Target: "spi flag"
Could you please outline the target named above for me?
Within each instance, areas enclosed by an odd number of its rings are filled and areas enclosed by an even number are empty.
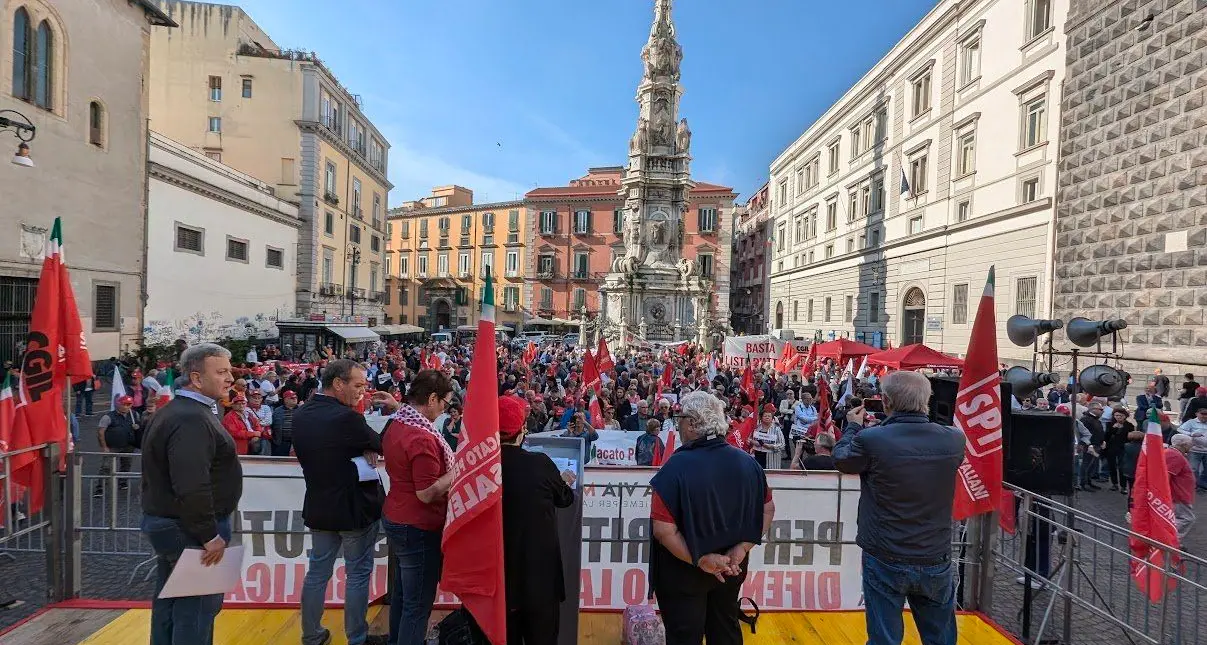
[[[1165,460],[1165,448],[1156,409],[1150,408],[1144,439],[1137,464],[1132,496],[1131,531],[1173,549],[1180,549],[1167,464]],[[1160,602],[1166,590],[1172,590],[1175,580],[1165,575],[1165,569],[1177,567],[1178,562],[1167,562],[1167,551],[1137,537],[1129,537],[1129,547],[1133,557],[1130,561],[1131,575],[1137,586],[1154,603]]]
[[[612,359],[605,339],[601,336],[599,340],[596,353],[597,367],[601,375],[606,375],[615,369],[615,365]]]
[[[163,382],[160,387],[158,405],[162,407],[171,401],[174,396],[174,390],[176,375],[174,368],[168,368],[162,375]]]
[[[598,397],[601,388],[600,373],[595,359],[589,349],[584,353],[583,364],[583,378],[584,386],[592,389]]]
[[[790,372],[792,368],[794,355],[796,354],[796,350],[791,342],[786,342],[782,352],[776,363],[774,368],[776,372],[782,375]]]
[[[756,429],[757,416],[753,414],[738,422],[731,430],[726,437],[728,443],[748,453],[752,451],[750,439]]]
[[[958,471],[952,518],[959,521],[978,514],[991,512],[1004,503],[1013,504],[1013,496],[1003,496],[1002,405],[1000,395],[1000,375],[998,367],[994,296],[994,267],[991,266],[975,318],[955,404],[954,423],[966,436],[965,458]]]
[[[47,242],[17,386],[14,391],[15,411],[9,448],[13,451],[55,441],[60,445],[60,454],[65,457],[68,438],[67,421],[63,404],[64,386],[91,377],[91,364],[68,271],[64,262],[61,222],[57,217]],[[41,451],[29,451],[13,457],[10,467],[13,481],[29,489],[31,513],[40,511],[43,505],[44,483]]]
[[[503,645],[506,640],[506,616],[503,549],[502,492],[498,408],[498,376],[496,359],[495,309],[492,278],[488,266],[471,368],[471,376],[465,399],[462,433],[454,459],[454,480],[448,495],[446,521],[442,538],[444,561],[441,583],[443,589],[458,596],[492,644]]]
[[[759,400],[757,394],[754,383],[753,372],[749,361],[743,371],[740,387],[741,392],[747,397],[749,404],[757,406]]]

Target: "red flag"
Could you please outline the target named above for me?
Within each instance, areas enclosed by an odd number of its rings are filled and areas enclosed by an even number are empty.
[[[955,425],[966,435],[965,458],[958,471],[952,517],[957,521],[998,509],[1003,502],[1002,403],[1000,397],[1000,374],[998,370],[994,293],[994,269],[991,265],[975,318],[957,395],[954,416]]]
[[[1147,423],[1145,435],[1137,465],[1132,495],[1131,531],[1174,549],[1181,548],[1176,527],[1168,470],[1164,452],[1174,448],[1164,448],[1160,424],[1154,419],[1156,411],[1150,410],[1151,415]],[[1137,538],[1129,537],[1129,547],[1133,558],[1130,562],[1131,575],[1140,591],[1146,593],[1151,603],[1159,602],[1167,590],[1172,590],[1175,582],[1173,578],[1165,579],[1165,567],[1174,568],[1179,563],[1166,561],[1166,551]]]
[[[531,365],[536,361],[537,355],[537,347],[534,342],[530,341],[525,350],[523,356],[524,363]]]
[[[598,430],[604,428],[604,422],[598,396],[592,397],[588,407],[588,411],[590,414],[592,427]]]
[[[741,422],[729,432],[726,438],[728,443],[746,452],[751,452],[750,439],[756,428],[757,415],[752,415]]]
[[[680,345],[676,348],[676,352],[681,356],[688,356],[689,349],[686,343]]]
[[[815,369],[816,357],[816,343],[811,343],[804,358],[804,364],[801,369],[803,377],[807,378],[807,377],[811,376]],[[799,353],[797,355],[799,359]]]
[[[676,442],[677,430],[669,430],[671,431],[662,430],[659,435],[663,438],[663,443],[661,448],[657,448],[651,465],[657,467],[662,467],[673,454],[677,447]]]
[[[758,402],[757,392],[754,385],[753,372],[749,360],[743,371],[740,387],[741,392],[746,395],[748,400],[751,405],[757,406]]]
[[[837,440],[842,438],[842,430],[835,423],[833,419],[829,385],[824,378],[819,380],[817,384],[818,392],[817,402],[818,408],[818,420],[809,428],[808,435],[814,438],[823,432],[830,434]]]
[[[453,483],[448,495],[446,522],[442,538],[444,561],[441,583],[443,589],[458,596],[492,644],[506,645],[506,615],[503,548],[502,490],[498,411],[498,376],[495,355],[495,308],[491,276],[488,271],[464,408],[463,426],[455,458]]]
[[[67,422],[63,405],[63,392],[66,381],[77,382],[91,376],[91,365],[68,272],[64,263],[61,221],[56,218],[47,243],[18,384],[14,391],[15,409],[9,443],[12,451],[52,442],[60,443],[60,453],[65,459],[68,437]],[[44,479],[40,451],[30,451],[11,458],[12,480],[30,489],[30,511],[37,512],[42,509]]]
[[[791,342],[786,342],[780,356],[775,364],[775,371],[780,374],[786,374],[790,372],[794,361],[793,360],[796,351]]]
[[[585,353],[583,360],[583,382],[585,387],[589,387],[599,396],[601,384],[599,371],[596,365],[596,362],[589,348]]]
[[[3,384],[0,388],[0,453],[9,452],[15,414],[11,376],[6,373],[4,377]],[[6,482],[8,489],[7,497],[0,495],[0,499],[6,499],[11,503],[16,503],[24,494],[24,488],[10,480]],[[4,526],[5,513],[0,508],[0,527]]]
[[[602,336],[600,337],[596,353],[598,371],[602,374],[608,373],[615,370],[615,365],[612,359],[606,342]]]

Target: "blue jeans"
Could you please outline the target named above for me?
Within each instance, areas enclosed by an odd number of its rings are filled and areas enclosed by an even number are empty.
[[[140,526],[156,555],[157,569],[155,592],[152,603],[150,645],[213,645],[214,621],[222,606],[223,598],[222,594],[174,598],[158,598],[173,568],[186,548],[201,548],[201,543],[184,530],[178,519],[144,515]],[[218,519],[218,533],[229,542],[231,538],[230,517]]]
[[[423,530],[409,525],[393,523],[383,518],[382,523],[389,542],[390,549],[396,560],[396,582],[390,602],[390,620],[389,645],[423,645],[426,635],[442,567],[441,532]]]
[[[1187,455],[1192,472],[1195,476],[1197,488],[1207,488],[1207,453],[1201,452],[1192,452]]]
[[[955,586],[951,561],[933,565],[918,565],[886,562],[864,552],[862,570],[868,645],[900,645],[903,639],[904,629],[903,612],[905,601],[908,600],[923,645],[956,645],[957,631],[955,613]]]
[[[93,413],[93,390],[89,389],[82,392],[78,392],[75,401],[75,413],[78,417],[81,413],[82,408],[85,415],[90,417]]]
[[[374,563],[374,548],[378,534],[377,522],[363,530],[338,532],[310,530],[312,546],[309,552],[309,564],[304,580],[301,601],[302,645],[317,645],[325,640],[328,631],[321,625],[327,587],[333,572],[335,562],[342,546],[345,563],[346,590],[344,600],[344,613],[345,631],[349,645],[360,645],[366,640],[368,633],[367,614],[370,579]]]

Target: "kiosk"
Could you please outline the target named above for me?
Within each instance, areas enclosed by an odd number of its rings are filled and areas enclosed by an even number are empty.
[[[544,453],[551,457],[560,471],[569,470],[575,474],[574,501],[568,508],[557,509],[557,519],[567,599],[561,604],[560,613],[559,645],[575,645],[578,640],[578,624],[582,543],[582,490],[586,445],[582,438],[564,437],[529,436],[524,443],[524,448],[530,451]]]

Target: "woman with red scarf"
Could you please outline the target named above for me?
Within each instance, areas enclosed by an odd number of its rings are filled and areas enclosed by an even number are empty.
[[[250,454],[249,447],[253,442],[258,446],[260,441],[270,436],[271,430],[261,426],[256,416],[247,409],[247,399],[242,393],[234,396],[231,402],[231,409],[223,419],[222,425],[232,437],[236,445],[237,454],[244,455]]]

